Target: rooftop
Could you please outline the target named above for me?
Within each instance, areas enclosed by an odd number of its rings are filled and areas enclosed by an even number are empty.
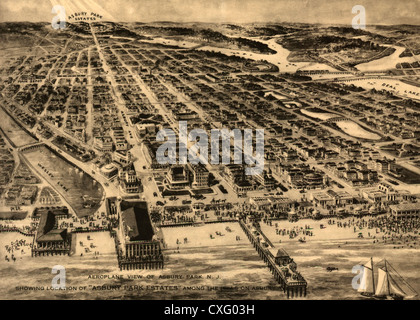
[[[138,202],[132,203],[124,201],[121,204],[122,218],[127,235],[130,239],[130,241],[151,241],[154,235],[154,232],[149,215],[146,202]]]
[[[65,241],[67,234],[67,230],[61,229],[55,229],[55,214],[50,211],[42,213],[41,217],[37,232],[37,237],[36,241],[43,241],[41,242],[50,241]]]
[[[390,209],[393,210],[404,210],[402,211],[409,210],[420,210],[420,203],[403,203],[395,205],[390,205]]]

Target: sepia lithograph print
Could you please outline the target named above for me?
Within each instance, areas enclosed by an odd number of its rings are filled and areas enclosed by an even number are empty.
[[[417,300],[420,287],[420,18],[420,3],[416,0],[399,1],[307,0],[39,0],[0,0],[0,251],[1,299],[77,299],[199,300],[203,299],[268,300]]]

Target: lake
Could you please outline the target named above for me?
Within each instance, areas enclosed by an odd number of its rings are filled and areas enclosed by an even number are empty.
[[[395,52],[388,56],[365,63],[354,66],[359,70],[363,72],[374,71],[384,71],[394,69],[398,63],[402,63],[407,62],[412,63],[418,61],[419,55],[412,57],[399,57],[401,53],[405,51],[405,47],[394,46]]]
[[[81,217],[94,214],[100,206],[104,193],[103,187],[89,175],[85,173],[80,169],[71,164],[43,145],[42,147],[24,152],[24,156],[32,165],[37,172],[50,183],[60,193],[76,212],[77,216]],[[84,203],[89,203],[90,207],[85,207]]]

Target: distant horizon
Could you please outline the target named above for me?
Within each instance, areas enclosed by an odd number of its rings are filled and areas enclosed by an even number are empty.
[[[56,5],[63,6],[66,10],[66,15],[81,11],[98,13],[111,22],[126,23],[130,22],[153,23],[166,21],[174,23],[211,23],[220,24],[224,23],[237,24],[262,23],[291,23],[337,25],[351,25],[353,17],[352,8],[356,5],[363,5],[366,10],[366,26],[373,25],[420,25],[420,1],[416,0],[395,1],[391,0],[363,0],[356,2],[352,0],[210,0],[117,0],[110,1],[104,0],[40,0],[33,2],[26,0],[0,0],[0,22],[49,22],[49,17],[53,18],[52,8]]]
[[[317,23],[301,22],[297,22],[283,21],[285,22],[277,21],[270,21],[262,22],[264,21],[248,22],[241,23],[235,22],[216,22],[194,21],[187,21],[183,22],[177,21],[151,21],[147,22],[143,21],[116,21],[102,20],[100,21],[94,21],[90,22],[86,21],[67,21],[67,23],[74,24],[83,22],[86,23],[117,23],[115,24],[126,23],[157,24],[157,23],[190,24],[211,24],[222,25],[226,24],[239,25],[262,24],[280,24],[278,25],[287,24],[303,24],[312,25],[335,26],[344,26],[351,27],[351,25],[339,23]],[[0,24],[15,23],[22,23],[45,24],[49,24],[52,22],[44,21],[11,21],[0,21]],[[413,26],[415,27],[420,26],[420,24],[413,24],[401,23],[399,24],[370,24],[367,28],[370,26]]]

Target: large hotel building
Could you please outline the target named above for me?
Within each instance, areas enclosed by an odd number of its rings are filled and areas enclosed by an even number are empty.
[[[164,266],[163,254],[161,248],[161,243],[156,235],[151,221],[146,202],[138,202],[118,201],[117,199],[116,207],[119,223],[118,234],[118,256],[119,266],[121,270],[147,269],[162,269]]]

